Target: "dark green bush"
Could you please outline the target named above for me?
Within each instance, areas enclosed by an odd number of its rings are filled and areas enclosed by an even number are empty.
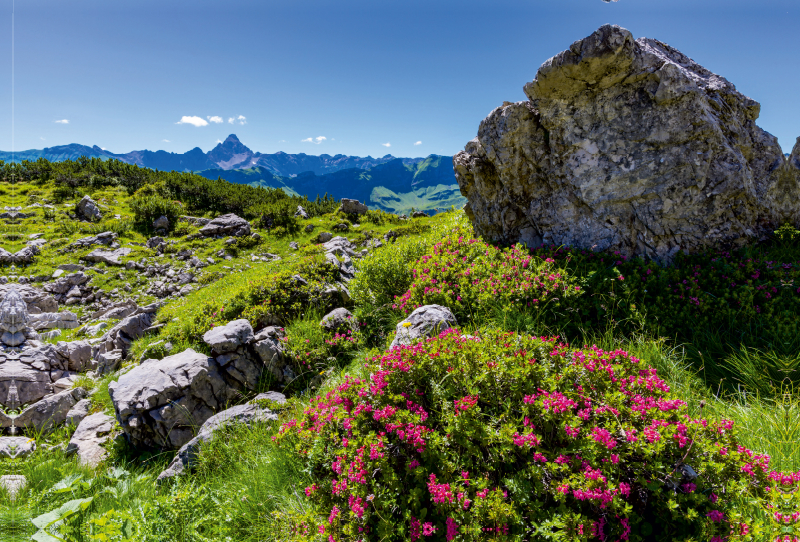
[[[184,214],[184,209],[180,202],[167,199],[157,195],[137,195],[130,202],[130,207],[134,215],[134,221],[139,225],[147,229],[152,229],[152,224],[158,217],[165,216],[168,218],[171,228],[177,224],[177,220],[180,215]]]

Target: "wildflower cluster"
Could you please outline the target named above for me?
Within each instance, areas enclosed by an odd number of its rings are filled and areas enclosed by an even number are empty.
[[[425,341],[393,349],[367,361],[368,379],[351,378],[313,401],[302,415],[283,424],[276,439],[304,456],[315,483],[306,492],[324,516],[315,529],[320,541],[367,540],[481,540],[490,537],[519,540],[550,537],[563,540],[726,539],[748,533],[748,522],[736,514],[731,500],[744,492],[761,499],[787,476],[769,470],[769,458],[739,446],[732,422],[690,418],[684,402],[670,398],[670,389],[652,367],[624,351],[604,351],[596,347],[572,348],[554,338],[539,338],[491,330],[472,337],[449,330]]]
[[[480,305],[490,303],[514,304],[529,307],[539,307],[566,297],[577,294],[580,290],[549,258],[544,260],[532,255],[520,245],[505,249],[499,249],[480,240],[452,235],[442,242],[433,245],[429,252],[418,260],[412,270],[413,283],[407,292],[395,300],[395,307],[407,313],[423,305],[438,304],[448,306],[458,315],[468,313]]]

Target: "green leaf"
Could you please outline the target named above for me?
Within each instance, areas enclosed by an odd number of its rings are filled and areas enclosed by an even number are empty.
[[[75,483],[82,479],[82,475],[78,474],[74,474],[66,477],[54,485],[50,490],[54,493],[61,493],[74,490]]]
[[[76,499],[69,501],[56,509],[41,515],[31,520],[34,525],[40,529],[44,529],[56,522],[61,521],[74,514],[87,508],[92,501],[94,497],[89,497],[84,499]]]

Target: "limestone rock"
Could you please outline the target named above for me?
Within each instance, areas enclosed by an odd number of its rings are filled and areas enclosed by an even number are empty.
[[[784,162],[777,139],[757,126],[760,104],[738,92],[732,84],[661,41],[645,38],[634,40],[629,30],[607,24],[540,66],[535,80],[523,87],[529,100],[497,107],[481,124],[476,138],[454,157],[454,169],[462,193],[469,200],[465,209],[479,235],[503,243],[523,242],[531,246],[549,244],[618,251],[624,256],[641,255],[667,261],[679,250],[692,251],[713,247],[736,247],[761,237],[772,229],[772,212],[764,198],[776,181],[772,172]]]
[[[23,475],[4,475],[0,477],[0,486],[4,487],[8,493],[11,500],[15,500],[17,494],[27,486],[27,478]]]
[[[264,366],[264,369],[270,373],[276,382],[282,383],[292,380],[295,374],[287,372],[287,370],[291,371],[287,364],[282,341],[285,337],[284,329],[273,326],[269,326],[258,332],[255,337],[253,348]]]
[[[364,214],[368,211],[368,207],[357,200],[342,198],[340,206],[338,210],[344,213],[349,214]]]
[[[169,230],[170,225],[169,219],[165,216],[162,215],[155,220],[152,224],[153,229],[156,230],[162,229],[163,230]]]
[[[38,431],[51,429],[57,425],[64,423],[70,410],[82,399],[86,396],[86,390],[82,388],[74,388],[46,397],[23,410],[14,420],[16,427],[33,428]]]
[[[134,368],[109,385],[109,391],[118,422],[135,446],[178,449],[194,437],[193,430],[237,397],[238,393],[219,375],[219,367],[214,359],[189,349],[181,353],[158,360],[148,361]]]
[[[181,474],[194,466],[201,444],[212,439],[214,432],[228,424],[243,424],[250,425],[250,423],[277,420],[278,416],[267,409],[262,408],[254,404],[245,404],[232,407],[217,414],[208,419],[201,427],[196,436],[182,446],[169,466],[158,475],[158,482]],[[285,397],[281,394],[273,393],[277,402],[285,402]]]
[[[131,248],[118,248],[118,249],[111,251],[101,249],[97,249],[84,256],[85,260],[90,262],[105,263],[108,265],[117,266],[125,265],[118,259],[131,253]]]
[[[67,454],[76,453],[81,463],[87,465],[96,466],[108,455],[102,445],[107,442],[116,422],[114,418],[103,413],[99,412],[86,417],[79,423],[66,449]]]
[[[320,243],[324,243],[331,240],[334,236],[329,232],[320,232],[322,233],[318,234],[317,239]]]
[[[247,319],[242,319],[229,322],[224,326],[216,327],[208,331],[203,335],[203,339],[211,348],[214,353],[221,354],[234,352],[240,347],[248,344],[253,341],[254,336],[252,327]]]
[[[153,312],[144,312],[126,317],[103,335],[98,352],[100,354],[118,349],[127,354],[132,342],[143,335],[152,324]]]
[[[78,216],[90,221],[98,221],[102,219],[102,215],[97,204],[90,196],[86,195],[76,204],[75,211]]]
[[[307,219],[310,217],[309,216],[307,212],[302,206],[298,206],[296,211],[294,215],[295,217],[303,219]]]
[[[67,412],[65,423],[68,425],[79,425],[83,419],[87,417],[92,402],[88,399],[81,399]]]
[[[351,312],[343,308],[337,308],[325,315],[320,322],[320,326],[327,331],[331,333],[346,333],[355,331],[355,321]]]
[[[435,335],[450,328],[454,328],[458,326],[457,320],[449,308],[438,305],[427,305],[418,308],[414,311],[404,320],[396,325],[396,335],[390,347],[401,345],[409,345],[415,340]]]
[[[205,236],[231,235],[238,237],[251,234],[250,224],[244,219],[234,214],[230,213],[216,218],[212,220],[200,229],[199,233]]]

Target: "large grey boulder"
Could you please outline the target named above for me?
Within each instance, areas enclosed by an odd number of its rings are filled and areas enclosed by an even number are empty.
[[[224,380],[215,359],[190,349],[159,360],[149,360],[122,375],[119,380],[109,385],[109,391],[118,422],[134,446],[177,449],[193,438],[195,429],[238,397],[239,393]]]
[[[341,236],[333,237],[323,244],[326,260],[339,269],[341,278],[345,282],[349,282],[355,275],[355,269],[352,260],[356,255],[356,251],[357,247],[347,239]]]
[[[368,211],[368,207],[357,200],[342,198],[340,204],[338,211],[349,214],[364,214]]]
[[[209,236],[229,235],[238,237],[251,234],[250,225],[248,221],[234,214],[231,213],[223,215],[212,220],[199,230],[200,235]]]
[[[208,331],[203,335],[203,339],[211,348],[213,352],[220,354],[234,352],[242,346],[248,345],[254,338],[253,330],[248,320],[244,319],[229,322],[229,323],[223,326],[216,327]]]
[[[203,424],[195,437],[182,446],[169,466],[159,474],[157,480],[161,481],[181,474],[190,469],[194,466],[202,444],[212,439],[215,432],[226,425],[241,424],[249,425],[255,422],[277,421],[278,416],[269,410],[251,402],[250,404],[238,405],[223,411],[211,417]],[[281,403],[285,402],[285,396],[276,392],[258,395],[255,401],[259,399],[269,399]]]
[[[75,248],[87,248],[96,245],[110,246],[115,245],[118,236],[115,232],[107,231],[108,232],[103,232],[96,235],[79,239],[71,244],[70,247]]]
[[[102,214],[96,202],[89,196],[85,195],[76,205],[75,210],[76,215],[90,221],[98,221],[102,219]]]
[[[773,212],[765,196],[776,182],[774,172],[785,162],[776,138],[756,125],[760,104],[738,92],[732,84],[661,41],[645,38],[635,40],[628,30],[607,24],[540,66],[535,80],[523,87],[529,101],[506,103],[491,112],[479,127],[478,134],[453,160],[457,181],[468,202],[465,209],[479,235],[497,242],[565,245],[670,260],[679,250],[692,251],[713,247],[738,247],[764,236],[774,228]]]
[[[32,428],[38,431],[47,431],[65,422],[70,411],[80,400],[86,397],[87,393],[84,388],[74,388],[44,398],[23,410],[14,420],[15,426],[23,428]]]
[[[3,297],[12,289],[16,290],[22,297],[26,304],[29,315],[54,312],[58,310],[58,301],[51,295],[31,286],[14,283],[7,283],[5,284],[0,284],[0,297]],[[46,284],[44,288],[46,291],[49,284]]]
[[[428,305],[417,308],[404,320],[396,325],[396,335],[389,348],[399,345],[409,345],[416,340],[433,336],[448,329],[457,327],[458,323],[455,317],[452,313],[449,308],[438,305]]]
[[[67,446],[66,451],[68,455],[77,454],[80,463],[91,466],[96,466],[107,456],[107,452],[102,445],[109,440],[115,424],[115,418],[100,412],[86,417],[80,421]]]

